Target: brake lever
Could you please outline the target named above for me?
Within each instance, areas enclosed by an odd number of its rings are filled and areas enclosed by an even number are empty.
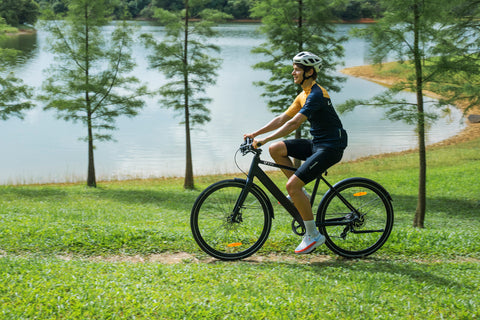
[[[252,143],[253,143],[253,139],[249,138],[245,138],[245,140],[240,146],[240,150],[242,153],[242,155],[246,155],[247,153],[251,152],[253,148]]]

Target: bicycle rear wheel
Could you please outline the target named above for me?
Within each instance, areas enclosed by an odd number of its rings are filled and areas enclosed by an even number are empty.
[[[325,235],[327,247],[337,254],[345,257],[352,258],[364,257],[377,251],[387,240],[393,227],[394,215],[390,194],[380,185],[372,180],[361,178],[351,178],[339,182],[333,187],[337,192],[330,190],[326,193],[319,206],[317,214],[317,223],[321,233]],[[348,202],[349,206],[344,202]]]
[[[236,260],[246,258],[260,249],[267,239],[271,228],[272,211],[270,201],[257,186],[253,187],[248,194],[241,208],[238,216],[233,217],[233,212],[236,202],[245,186],[245,180],[224,180],[211,185],[199,195],[191,211],[191,227],[194,239],[203,251],[216,258],[223,260]]]

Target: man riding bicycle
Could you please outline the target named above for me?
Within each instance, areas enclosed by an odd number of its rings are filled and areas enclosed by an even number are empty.
[[[316,78],[321,66],[321,58],[309,52],[300,52],[293,59],[293,68],[292,75],[295,83],[301,86],[303,90],[295,99],[291,106],[282,114],[276,117],[260,129],[250,134],[245,134],[244,138],[254,138],[253,147],[259,147],[270,141],[287,136],[301,126],[307,119],[310,123],[310,132],[313,140],[303,139],[291,139],[273,143],[269,148],[270,155],[278,165],[293,166],[290,156],[305,161],[295,172],[287,170],[282,170],[288,179],[286,188],[290,198],[302,217],[306,228],[306,232],[300,244],[296,249],[294,253],[309,253],[325,242],[325,237],[317,230],[314,219],[308,195],[303,187],[315,179],[333,165],[341,160],[343,152],[347,145],[347,134],[332,104],[327,91],[316,83]],[[254,139],[258,136],[273,131],[270,135],[262,139]]]

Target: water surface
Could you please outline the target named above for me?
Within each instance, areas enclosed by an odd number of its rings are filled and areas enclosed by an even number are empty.
[[[216,85],[209,87],[206,94],[214,100],[210,106],[212,121],[194,130],[192,135],[194,170],[196,175],[213,173],[238,172],[233,157],[244,133],[251,132],[268,122],[273,116],[266,107],[266,102],[261,97],[261,88],[253,86],[252,81],[267,80],[270,75],[266,72],[250,68],[262,58],[249,52],[265,40],[256,31],[258,24],[226,24],[219,27],[220,35],[214,42],[222,48],[223,63],[219,70]],[[28,112],[24,121],[16,119],[0,122],[0,149],[2,153],[0,160],[0,184],[73,181],[86,180],[87,162],[87,144],[78,139],[86,135],[86,129],[82,125],[56,119],[53,111],[44,112],[40,107]],[[178,124],[182,119],[171,110],[160,105],[157,98],[146,99],[146,108],[135,118],[119,118],[114,136],[116,142],[97,143],[95,153],[97,179],[119,179],[135,177],[183,176],[185,165],[185,136],[184,127]],[[383,110],[362,106],[350,114],[340,115],[349,136],[349,144],[343,160],[350,160],[369,155],[404,150],[416,147],[417,143],[414,127],[398,122],[391,122],[383,118]],[[47,33],[40,31],[35,35],[23,35],[13,39],[6,46],[18,48],[23,51],[21,62],[15,66],[14,73],[28,84],[38,89],[47,75],[42,71],[55,60],[47,50]],[[330,92],[334,106],[350,98],[369,98],[385,89],[380,85],[360,79],[348,77],[340,93]],[[148,69],[147,52],[140,43],[136,43],[133,52],[137,65],[135,74],[153,90],[165,83],[165,78],[156,71]],[[458,133],[464,126],[461,122],[461,113],[457,110],[431,127],[428,132],[428,143],[438,142]],[[361,39],[351,39],[345,46],[345,67],[368,64],[368,45]],[[160,39],[163,35],[161,27],[143,23],[140,32],[150,32]],[[338,33],[346,33],[353,25],[339,25]],[[248,167],[248,159],[240,159],[239,164],[245,171]],[[408,99],[414,99],[414,94],[404,93]]]

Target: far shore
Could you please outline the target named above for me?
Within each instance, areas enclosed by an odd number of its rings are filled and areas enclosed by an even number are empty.
[[[480,137],[480,123],[472,123],[466,119],[471,114],[480,114],[480,106],[477,106],[464,114],[464,120],[466,124],[466,128],[458,134],[447,139],[430,145],[426,148],[430,148],[449,145],[454,145],[462,142],[466,142]],[[360,78],[380,84],[387,87],[391,86],[398,80],[397,78],[380,75],[375,71],[375,66],[371,65],[366,65],[364,66],[356,66],[343,69],[341,72],[347,75]],[[424,94],[432,98],[439,97],[439,95],[433,92],[424,91]],[[386,155],[402,153],[415,151],[413,150],[408,150],[399,152],[383,154],[378,157]],[[465,110],[461,103],[455,105],[461,110]]]
[[[342,20],[336,21],[333,23],[342,24],[371,24],[377,22],[373,19],[369,18],[360,18],[362,19],[348,20]],[[33,27],[29,27],[25,28],[19,27],[17,32],[8,32],[4,35],[12,36],[26,34],[32,34],[38,31]],[[227,22],[238,23],[261,23],[261,20],[257,19],[234,19],[232,20],[227,20]],[[154,21],[153,19],[145,18],[136,18],[131,21]],[[192,21],[196,21],[199,19],[189,19]]]

